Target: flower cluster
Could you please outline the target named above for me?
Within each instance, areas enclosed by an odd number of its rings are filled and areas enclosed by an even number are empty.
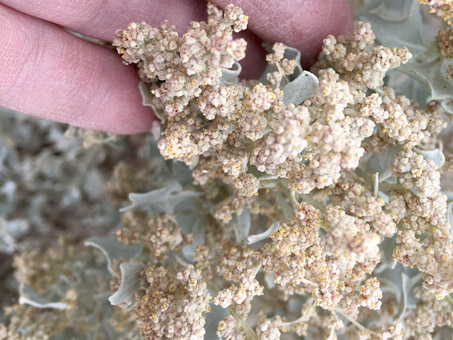
[[[15,257],[16,274],[21,283],[19,305],[9,308],[8,323],[0,324],[0,337],[16,339],[26,336],[46,339],[57,334],[73,337],[81,334],[102,339],[181,339],[276,340],[284,338],[399,340],[450,338],[453,333],[453,290],[452,195],[444,185],[453,167],[452,147],[438,136],[446,125],[449,83],[443,78],[436,82],[437,69],[425,73],[425,61],[438,46],[437,63],[451,56],[451,28],[439,33],[436,42],[422,56],[414,46],[390,48],[377,44],[381,29],[373,31],[369,23],[356,22],[351,35],[324,38],[321,55],[309,72],[300,66],[300,52],[281,43],[265,44],[267,66],[259,81],[239,79],[246,43],[234,35],[247,27],[247,17],[238,6],[230,5],[221,10],[209,2],[207,22],[192,22],[182,36],[167,22],[156,28],[144,23],[132,23],[124,30],[117,30],[113,43],[126,64],[137,64],[145,104],[152,106],[161,124],[154,124],[152,137],[123,142],[139,154],[114,163],[107,156],[102,160],[113,169],[114,180],[102,191],[123,208],[122,226],[116,232],[117,239],[100,237],[97,229],[85,244],[101,251],[108,261],[94,261],[91,255],[68,242],[44,251],[25,251]],[[114,137],[73,129],[69,132],[83,137],[93,145]],[[399,73],[399,69],[412,74],[415,66],[417,77],[426,77],[431,93]],[[372,1],[365,7],[382,14],[385,8],[396,8],[391,0]],[[449,18],[449,1],[419,1],[428,3],[442,16]],[[107,300],[102,298],[109,282],[111,294]],[[369,16],[374,28],[376,17]],[[124,207],[127,196],[132,203]],[[0,142],[0,167],[3,156]]]
[[[173,339],[202,339],[205,332],[204,327],[206,315],[210,308],[210,301],[211,297],[209,293],[206,285],[203,281],[201,272],[192,266],[188,266],[176,273],[176,275],[168,273],[165,268],[151,266],[146,269],[144,276],[146,290],[142,296],[138,298],[137,307],[137,320],[142,336],[146,339],[160,339],[164,338]]]
[[[357,21],[351,36],[326,37],[319,61],[312,68],[318,82],[305,97],[290,96],[293,87],[307,76],[298,63],[297,53],[280,43],[275,43],[266,58],[269,65],[261,82],[238,80],[238,62],[243,56],[244,42],[233,40],[232,32],[245,26],[246,20],[240,9],[229,4],[223,13],[209,3],[207,23],[193,24],[181,38],[165,24],[159,30],[131,23],[127,30],[117,32],[115,43],[126,62],[138,62],[141,77],[149,90],[148,96],[162,123],[162,135],[157,145],[165,158],[183,161],[193,169],[194,183],[199,185],[212,205],[214,221],[208,229],[217,224],[223,228],[222,236],[206,231],[210,239],[199,247],[196,259],[212,285],[218,285],[213,302],[231,311],[219,324],[218,334],[224,338],[246,339],[251,334],[257,334],[263,339],[278,339],[281,333],[296,330],[298,334],[306,334],[309,320],[331,336],[346,326],[338,315],[348,318],[354,324],[368,312],[381,309],[383,295],[380,282],[374,272],[381,259],[381,249],[384,239],[397,238],[393,257],[404,265],[416,266],[424,274],[424,286],[441,298],[453,291],[450,280],[452,255],[446,219],[446,198],[441,192],[439,171],[426,154],[435,151],[438,135],[445,126],[440,105],[435,101],[424,107],[384,85],[387,72],[408,62],[412,56],[407,48],[388,48],[377,44],[370,24]],[[264,293],[263,286],[258,279],[260,270],[272,278],[272,285],[284,292],[282,301],[301,295],[311,295],[309,306],[316,305],[330,311],[327,317],[307,312],[292,323],[276,315],[271,320],[261,313],[256,330],[251,330],[245,322],[253,300]],[[239,242],[245,209],[250,213],[251,225],[266,223],[269,229],[248,240],[270,240],[254,248],[227,239],[232,230]],[[401,336],[401,324],[386,323],[369,330],[358,324],[363,337],[380,334],[384,338]],[[278,202],[285,218],[277,217],[281,224],[276,232],[264,221],[276,218],[265,207],[272,201]],[[393,158],[385,167],[373,165],[379,157],[373,150]],[[221,249],[210,248],[209,243],[222,242]],[[167,43],[169,30],[174,44]],[[437,43],[447,45],[444,38],[440,37]],[[214,273],[208,259],[216,263]],[[370,175],[363,170],[377,168]],[[221,282],[217,275],[233,283]]]

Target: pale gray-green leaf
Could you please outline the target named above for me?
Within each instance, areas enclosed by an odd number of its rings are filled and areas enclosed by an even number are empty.
[[[282,88],[283,93],[283,103],[286,105],[293,104],[298,105],[302,103],[306,99],[312,95],[316,90],[319,84],[319,80],[315,75],[307,71],[303,71],[298,77],[287,84]]]
[[[249,235],[247,238],[248,244],[253,244],[260,241],[264,240],[271,236],[272,234],[273,233],[279,230],[280,226],[280,222],[276,221],[277,222],[272,223],[270,227],[265,231],[259,234],[253,235]]]
[[[380,249],[382,254],[381,259],[382,257],[382,262],[386,264],[388,268],[393,269],[394,269],[397,262],[397,261],[393,259],[393,252],[396,246],[396,236],[395,236],[391,238],[385,238],[383,242],[380,245]]]
[[[251,224],[251,218],[250,213],[247,207],[244,207],[241,213],[238,217],[236,214],[233,218],[233,229],[235,234],[236,240],[239,243],[246,242],[248,234],[250,230]]]
[[[445,70],[448,66],[453,64],[453,61],[438,56],[433,62],[428,63],[413,61],[409,62],[405,65],[401,65],[398,69],[424,84],[429,88],[432,100],[436,100],[453,99],[453,81],[446,78],[446,72]]]
[[[217,336],[218,323],[229,315],[228,311],[220,306],[211,303],[211,310],[207,313],[205,321],[205,331],[204,340],[217,340],[222,338]]]
[[[453,201],[450,201],[447,206],[447,220],[449,224],[450,228],[449,227],[450,236],[450,240],[452,240],[453,238]]]
[[[56,301],[51,301],[53,300],[42,296],[35,292],[32,288],[25,284],[21,284],[20,290],[19,303],[22,304],[26,304],[37,308],[48,309],[63,309],[67,308],[67,304],[62,302]]]
[[[222,69],[222,75],[220,79],[220,85],[223,86],[227,86],[231,85],[236,84],[239,82],[239,74],[240,74],[242,70],[242,66],[236,61],[235,61],[231,69]]]
[[[129,194],[129,198],[132,204],[119,210],[122,212],[141,207],[145,207],[155,214],[158,213],[165,213],[173,215],[176,206],[181,202],[192,198],[199,197],[202,193],[191,191],[183,191],[181,185],[175,180],[173,180],[162,188],[151,191],[147,193],[133,193]]]
[[[144,266],[142,263],[134,262],[125,262],[120,264],[121,277],[121,281],[119,289],[112,295],[109,298],[110,303],[114,306],[119,305],[125,302],[129,303],[133,301],[136,293],[140,286],[140,274]]]
[[[127,245],[121,242],[114,238],[93,237],[84,242],[85,245],[94,247],[100,250],[105,256],[107,260],[108,264],[108,269],[112,274],[112,264],[113,260],[123,258],[133,258],[139,255],[143,248],[143,244],[137,245]]]
[[[440,149],[428,150],[421,150],[417,148],[414,147],[413,150],[414,151],[418,154],[422,155],[425,160],[429,161],[433,161],[435,164],[437,169],[441,168],[445,163],[445,156],[441,150]]]
[[[425,51],[426,47],[421,36],[421,28],[423,25],[420,10],[420,5],[415,1],[410,2],[398,0],[392,0],[392,2],[398,2],[405,5],[406,7],[411,6],[408,15],[401,17],[401,20],[397,21],[390,21],[385,19],[381,16],[376,14],[368,14],[361,16],[361,20],[363,20],[370,23],[378,41],[383,45],[390,48],[397,47],[407,47],[412,54],[416,55]]]
[[[398,320],[404,317],[407,309],[416,307],[415,303],[416,299],[413,295],[412,291],[415,286],[421,279],[421,273],[413,277],[409,277],[406,273],[402,272],[401,275],[401,291],[397,314],[394,316],[394,320]]]
[[[148,85],[142,81],[139,84],[139,89],[143,99],[143,104],[144,106],[148,106],[152,108],[155,114],[159,119],[162,122],[166,120],[166,118],[165,114],[163,110],[156,107],[154,103],[154,97]]]

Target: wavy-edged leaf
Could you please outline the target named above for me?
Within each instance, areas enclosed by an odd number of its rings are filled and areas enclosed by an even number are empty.
[[[144,266],[142,263],[136,262],[125,262],[120,264],[121,277],[121,281],[120,286],[114,294],[109,297],[109,302],[114,306],[119,305],[126,302],[129,304],[133,301],[136,293],[140,286],[140,274]]]
[[[231,69],[222,69],[222,75],[219,82],[221,86],[227,86],[231,85],[236,84],[239,82],[239,74],[240,74],[242,70],[242,66],[236,61],[235,61]]]
[[[453,65],[453,60],[449,60],[440,56],[429,63],[414,61],[409,62],[405,65],[401,65],[398,69],[424,84],[429,88],[432,100],[438,100],[453,99],[453,81],[447,79],[447,67]]]
[[[393,3],[399,3],[399,8],[402,8],[401,20],[395,21],[390,21],[383,18],[383,16],[375,14],[366,14],[360,17],[363,20],[370,23],[378,41],[383,45],[390,48],[397,47],[407,47],[412,54],[415,55],[425,52],[426,48],[421,36],[421,29],[423,26],[420,10],[420,5],[415,1],[398,1],[392,0],[391,2],[387,1],[384,6],[389,7]],[[393,11],[390,7],[386,11]]]
[[[250,230],[251,224],[251,218],[250,213],[247,207],[244,207],[242,211],[238,216],[236,215],[234,216],[232,221],[234,233],[235,233],[236,240],[239,244],[240,243],[246,242],[248,234]]]
[[[449,230],[450,234],[450,240],[452,240],[453,238],[453,201],[450,201],[447,206],[447,220],[450,226]]]
[[[229,315],[228,311],[220,306],[211,303],[211,310],[207,314],[205,320],[205,331],[204,340],[216,340],[221,339],[217,334],[218,327],[218,323]]]
[[[447,114],[453,114],[453,101],[449,99],[446,99],[441,102],[442,109],[443,108]]]
[[[397,261],[393,259],[393,252],[396,246],[396,235],[391,238],[385,238],[384,241],[380,244],[380,248],[382,255],[382,262],[385,263],[388,268],[393,269],[394,269],[397,262]]]
[[[422,155],[425,160],[429,161],[433,161],[435,164],[437,169],[441,168],[445,163],[445,156],[443,153],[440,149],[428,150],[421,150],[417,148],[414,147],[412,150],[418,154]]]
[[[367,173],[379,173],[379,181],[381,182],[386,180],[390,178],[392,174],[390,168],[394,161],[396,153],[400,148],[396,146],[393,146],[388,149],[382,152],[374,152],[370,155],[364,158],[364,160],[360,166]]]
[[[127,245],[121,242],[116,239],[112,238],[93,237],[84,242],[85,246],[91,246],[96,248],[100,250],[106,257],[108,266],[108,270],[112,273],[112,264],[113,260],[123,258],[130,259],[128,258],[133,258],[139,255],[143,248],[143,244],[137,245]]]
[[[147,84],[142,81],[140,81],[139,85],[139,89],[143,99],[143,104],[144,106],[148,106],[152,108],[157,118],[162,122],[166,120],[166,116],[163,110],[158,108],[154,105],[154,96],[151,92],[151,90]]]
[[[162,188],[151,191],[147,193],[133,193],[129,194],[129,198],[132,204],[121,209],[120,212],[122,212],[140,207],[145,207],[155,214],[158,213],[166,213],[174,216],[175,207],[181,202],[202,195],[200,192],[188,191],[183,191],[181,185],[175,180],[173,180]]]
[[[270,227],[265,231],[259,234],[253,235],[249,235],[247,238],[248,244],[252,244],[266,239],[272,235],[272,234],[280,229],[280,222],[276,221],[277,222],[272,223]]]
[[[300,64],[301,54],[299,50],[289,46],[285,46],[284,57],[289,60],[293,60],[297,63],[293,74],[284,76],[280,84],[280,87],[283,92],[283,101],[285,105],[289,105],[291,103],[298,105],[314,93],[319,84],[318,78],[312,73],[303,70]],[[278,70],[275,64],[268,64],[260,78],[260,82],[265,83],[267,82],[267,74]],[[272,46],[268,44],[263,44],[263,46],[269,53],[273,52]]]
[[[410,278],[406,273],[402,272],[401,275],[401,290],[397,313],[394,317],[394,320],[398,320],[404,317],[405,313],[408,308],[416,308],[416,298],[413,296],[412,291],[415,286],[421,279],[421,274],[416,275]]]
[[[306,99],[312,95],[313,95],[319,85],[319,81],[317,77],[313,74],[307,71],[303,71],[297,78],[291,81],[282,88],[283,93],[283,103],[286,105],[293,104],[298,105]]]
[[[395,294],[398,305],[398,309],[393,318],[396,321],[404,317],[407,309],[416,307],[416,299],[413,293],[413,288],[421,282],[422,276],[420,272],[416,268],[412,269],[405,267],[398,262],[393,269],[386,268],[383,272],[376,273],[381,284],[382,290]]]
[[[44,297],[35,292],[32,288],[25,284],[21,284],[20,291],[19,304],[26,304],[37,308],[46,309],[57,309],[61,310],[67,308],[67,304],[62,302],[56,301],[50,297]]]

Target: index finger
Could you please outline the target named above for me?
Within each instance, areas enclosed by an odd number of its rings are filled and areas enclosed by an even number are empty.
[[[321,49],[323,39],[330,34],[339,35],[351,33],[353,26],[353,15],[348,0],[233,0],[213,0],[219,6],[224,7],[232,2],[243,9],[244,13],[249,16],[249,23],[248,27],[264,41],[275,42],[281,42],[300,50],[302,62],[306,67],[315,62]]]

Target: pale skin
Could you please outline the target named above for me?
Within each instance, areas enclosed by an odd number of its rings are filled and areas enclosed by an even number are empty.
[[[149,129],[154,118],[151,109],[143,106],[138,89],[138,78],[135,67],[123,65],[119,56],[113,51],[78,38],[67,32],[65,28],[110,42],[116,29],[125,28],[132,21],[145,21],[151,25],[157,26],[165,19],[176,26],[179,32],[183,33],[188,23],[193,20],[205,20],[206,7],[205,2],[201,0],[0,0],[0,45],[2,49],[0,59],[0,106],[41,117],[81,127],[122,134],[140,133]],[[221,8],[230,3],[240,6],[249,17],[248,31],[242,36],[248,41],[246,60],[242,61],[245,78],[257,77],[264,64],[264,51],[259,45],[264,41],[275,42],[279,41],[302,50],[302,62],[306,67],[315,60],[320,50],[323,38],[330,34],[340,35],[349,33],[352,28],[352,14],[347,0],[214,0]]]

